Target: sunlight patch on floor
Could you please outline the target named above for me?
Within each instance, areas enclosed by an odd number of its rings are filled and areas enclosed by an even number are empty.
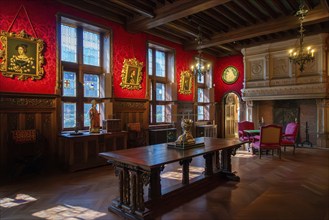
[[[9,208],[17,206],[28,203],[34,201],[38,200],[37,199],[30,196],[26,194],[17,194],[15,198],[1,198],[0,201],[0,207]]]
[[[175,171],[171,171],[165,172],[161,174],[161,178],[164,178],[176,180],[181,180],[182,178],[182,168],[179,168]],[[190,166],[189,169],[189,178],[191,179],[199,176],[203,173],[204,169],[203,167]]]
[[[77,206],[73,206],[65,204],[66,205],[59,205],[55,207],[45,210],[40,211],[33,214],[33,216],[45,219],[79,219],[90,220],[98,218],[102,216],[106,215],[106,213],[104,213],[96,211],[86,208]]]

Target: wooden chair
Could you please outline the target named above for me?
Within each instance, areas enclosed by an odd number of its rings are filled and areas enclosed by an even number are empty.
[[[262,150],[272,150],[272,154],[273,156],[273,151],[276,150],[278,151],[279,157],[281,160],[281,144],[282,130],[282,126],[272,125],[261,126],[260,137],[260,139],[253,142],[252,145],[253,148],[258,150],[259,156],[260,159]]]
[[[297,136],[299,128],[299,124],[297,123],[291,122],[286,125],[285,132],[282,134],[281,145],[282,146],[284,147],[284,151],[285,151],[287,146],[289,146],[293,147],[293,154],[295,154],[295,150],[297,143]]]
[[[127,123],[128,139],[128,148],[143,146],[147,145],[146,144],[146,137],[144,129],[142,128],[140,123]]]
[[[46,147],[46,139],[35,129],[31,129],[29,130],[15,130],[11,131],[9,139],[10,153],[12,160],[12,176],[15,177],[20,176],[27,173],[40,172],[43,167],[44,169],[45,163],[45,159],[44,159]]]
[[[243,141],[248,141],[248,152],[250,149],[250,144],[253,140],[253,137],[252,137],[243,130],[254,130],[254,122],[246,121],[241,121],[243,122],[238,122],[238,135],[240,140]]]

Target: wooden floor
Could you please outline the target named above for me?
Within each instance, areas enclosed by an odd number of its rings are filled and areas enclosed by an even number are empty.
[[[233,168],[241,178],[241,182],[226,182],[207,193],[173,209],[156,218],[158,220],[227,220],[231,219],[240,220],[328,220],[329,196],[329,149],[296,148],[296,154],[292,155],[291,148],[282,154],[281,160],[275,155],[264,155],[261,159],[246,152],[242,151],[232,158]],[[19,220],[38,219],[105,219],[110,220],[123,219],[107,210],[110,201],[118,195],[117,180],[111,167],[107,166],[88,170],[71,173],[43,174],[42,176],[33,176],[5,185],[0,186],[0,219],[15,219]],[[179,182],[180,170],[178,166],[166,167],[162,175],[162,186]],[[192,161],[191,169],[191,178],[202,173],[202,159]]]

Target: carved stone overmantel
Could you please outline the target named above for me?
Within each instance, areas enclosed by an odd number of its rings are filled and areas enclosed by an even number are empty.
[[[251,100],[262,100],[275,99],[273,100],[290,99],[319,98],[328,97],[328,63],[327,39],[329,34],[325,33],[307,37],[305,39],[305,45],[311,45],[315,50],[315,62],[306,64],[304,72],[300,73],[298,66],[289,62],[288,51],[290,47],[296,47],[295,42],[297,40],[292,40],[270,44],[267,44],[256,47],[243,49],[245,70],[244,73],[245,78],[244,87],[242,90],[242,98],[244,101]]]

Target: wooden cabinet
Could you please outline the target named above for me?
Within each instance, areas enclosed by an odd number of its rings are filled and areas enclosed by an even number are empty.
[[[93,133],[85,132],[80,135],[72,135],[65,133],[60,135],[59,158],[60,163],[63,168],[70,171],[74,171],[83,169],[90,168],[106,164],[106,161],[97,154],[104,152],[112,151],[127,148],[127,131],[122,131],[120,132],[98,133]]]
[[[177,135],[177,133],[176,128],[165,128],[163,129],[153,129],[149,130],[149,143],[150,145],[162,143],[172,142],[176,141]]]
[[[199,125],[197,126],[196,127],[196,137],[217,137],[217,125]]]

